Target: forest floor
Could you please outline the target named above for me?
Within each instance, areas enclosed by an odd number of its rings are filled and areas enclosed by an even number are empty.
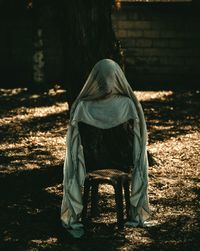
[[[121,231],[117,230],[114,198],[112,189],[108,186],[102,186],[100,190],[100,199],[101,217],[96,218],[86,226],[86,233],[84,237],[78,240],[70,237],[60,222],[60,208],[62,196],[62,169],[65,152],[65,140],[67,125],[67,103],[65,91],[60,89],[52,89],[45,93],[31,93],[24,89],[0,89],[0,203],[0,251],[17,250],[21,251],[52,250],[58,251],[104,250],[171,251],[176,250],[185,251],[200,250],[200,130],[200,91],[142,91],[136,93],[143,106],[147,122],[149,137],[148,149],[154,160],[149,170],[149,195],[152,212],[152,226],[145,228],[125,228]]]

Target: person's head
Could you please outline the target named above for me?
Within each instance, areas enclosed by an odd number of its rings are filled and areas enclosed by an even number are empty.
[[[121,68],[120,67],[116,62],[110,59],[101,59],[103,60],[98,61],[93,68],[87,80],[83,89],[84,90],[88,89],[87,90],[87,95],[91,97],[98,98],[109,96],[113,94],[117,94],[122,93],[121,89],[123,89],[121,85],[127,85],[128,83]]]
[[[116,82],[117,80],[117,76],[121,74],[122,75],[123,73],[119,65],[114,61],[110,59],[103,59],[99,61],[98,61],[93,68],[91,73],[92,73],[94,77],[108,88],[111,88],[113,84],[113,82]]]

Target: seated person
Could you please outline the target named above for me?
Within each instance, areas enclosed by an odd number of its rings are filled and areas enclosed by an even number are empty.
[[[102,59],[93,68],[80,93],[72,105],[67,135],[66,155],[64,165],[63,196],[61,211],[61,220],[64,227],[74,230],[81,229],[80,217],[83,208],[82,201],[82,189],[87,171],[100,168],[118,168],[124,171],[128,171],[128,167],[131,166],[130,218],[128,224],[134,227],[139,226],[143,226],[145,221],[149,217],[148,186],[148,165],[146,145],[147,139],[146,125],[142,108],[140,104],[127,81],[123,72],[118,64],[112,60],[108,59]],[[92,155],[89,153],[92,149]]]

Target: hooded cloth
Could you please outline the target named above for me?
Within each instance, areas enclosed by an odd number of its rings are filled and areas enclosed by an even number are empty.
[[[132,90],[123,72],[117,63],[109,59],[103,59],[96,64],[92,70],[87,80],[80,93],[74,102],[71,109],[68,129],[67,133],[66,152],[64,164],[63,197],[61,211],[61,219],[64,226],[73,228],[80,227],[79,220],[83,209],[82,198],[82,188],[84,184],[86,173],[84,154],[78,124],[80,122],[103,129],[109,129],[122,124],[130,120],[134,124],[132,125],[134,134],[133,141],[133,168],[131,172],[130,221],[128,224],[134,226],[141,226],[148,217],[150,212],[149,208],[147,188],[148,188],[148,164],[146,144],[147,144],[147,136],[146,125],[143,112],[141,105]]]

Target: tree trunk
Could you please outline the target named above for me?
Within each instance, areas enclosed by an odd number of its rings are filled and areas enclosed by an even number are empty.
[[[89,73],[96,62],[104,58],[111,58],[120,63],[121,56],[118,41],[117,41],[112,27],[111,14],[114,2],[114,0],[75,0],[71,1],[61,0],[53,1],[55,0],[21,0],[21,2],[26,2],[27,6],[32,9],[35,24],[42,26],[42,22],[46,25],[46,21],[60,31],[61,42],[63,47],[64,69],[64,81],[63,85],[67,90],[68,98],[70,106],[80,91]]]
[[[70,106],[80,91],[89,73],[96,62],[104,58],[111,58],[120,63],[120,50],[112,27],[111,14],[113,4],[113,0],[84,0],[67,1],[63,0],[61,5],[62,9],[61,23],[62,27],[61,32],[64,52],[65,82],[68,93]]]
[[[113,30],[111,18],[111,13],[113,5],[113,0],[79,0],[69,1],[62,0],[62,10],[61,23],[62,27],[61,32],[64,52],[65,82],[68,93],[68,101],[70,107],[82,88],[86,79],[95,63],[104,58],[111,58],[120,63],[121,59],[120,49]],[[106,158],[106,154],[100,154],[102,153],[109,152],[109,144],[101,141],[102,137],[112,140],[112,130],[108,131],[106,138],[105,136],[102,130],[94,129],[92,136],[95,142],[92,146],[92,152],[90,146],[92,145],[87,141],[91,136],[91,127],[84,127],[82,131],[82,137],[86,161],[86,165],[94,169],[104,167],[109,164],[116,167],[116,166]],[[124,149],[121,150],[124,154]]]

